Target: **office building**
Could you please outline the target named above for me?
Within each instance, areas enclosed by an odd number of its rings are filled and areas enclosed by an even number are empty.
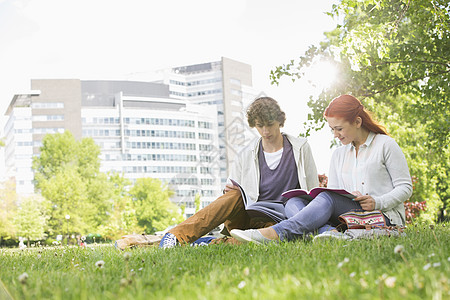
[[[194,198],[197,193],[201,195],[203,208],[217,197],[226,181],[228,169],[236,154],[254,135],[249,131],[245,116],[246,105],[252,101],[256,94],[252,88],[251,66],[223,57],[220,61],[173,68],[164,72],[164,78],[157,82],[84,80],[74,79],[31,79],[31,91],[14,95],[6,113],[8,120],[5,126],[5,162],[7,177],[15,177],[17,194],[25,195],[34,193],[32,162],[32,157],[38,154],[45,134],[63,132],[68,129],[76,138],[91,137],[101,148],[101,172],[116,171],[133,180],[142,177],[157,178],[170,185],[175,192],[171,200],[177,204],[185,206],[187,217],[195,211]]]
[[[187,216],[194,212],[194,198],[197,193],[201,194],[202,206],[209,204],[220,192],[219,168],[214,164],[218,155],[217,107],[213,106],[203,106],[176,99],[168,98],[169,90],[167,85],[155,83],[122,81],[87,81],[62,79],[60,80],[31,80],[31,87],[33,91],[27,94],[15,95],[7,111],[9,118],[5,128],[6,139],[5,162],[8,175],[16,179],[16,189],[19,194],[29,194],[34,192],[33,180],[34,176],[31,168],[33,155],[38,155],[44,134],[70,131],[76,138],[91,137],[101,147],[101,172],[118,171],[131,180],[142,177],[150,177],[157,178],[169,184],[176,193],[171,200],[177,204],[185,205]]]
[[[227,177],[227,171],[234,160],[236,154],[248,141],[248,135],[249,131],[245,115],[246,105],[255,98],[256,94],[252,87],[252,70],[250,65],[223,57],[220,61],[206,63],[173,68],[167,71],[165,75],[164,82],[169,85],[169,92],[171,97],[178,99],[182,99],[192,103],[204,105],[215,105],[218,109],[217,114],[218,120],[220,164],[220,174],[222,185],[225,184]]]

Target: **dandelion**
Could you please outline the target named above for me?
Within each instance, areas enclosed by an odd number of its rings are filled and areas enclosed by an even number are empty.
[[[427,264],[423,267],[423,270],[426,271],[431,267],[431,264],[429,263]]]
[[[360,285],[364,288],[367,288],[368,287],[368,283],[362,278],[360,278],[359,283],[360,281]]]
[[[127,279],[123,278],[120,280],[120,285],[123,286],[127,286],[129,282]]]
[[[393,288],[395,286],[396,278],[397,277],[387,277],[384,281],[386,286],[390,288]]]
[[[245,281],[241,281],[238,285],[238,288],[241,289],[245,287],[246,286],[246,282]]]
[[[402,245],[397,245],[394,249],[394,253],[396,253],[400,255],[405,263],[406,264],[408,265],[408,262],[405,257],[403,253],[404,251],[404,246]]]
[[[123,256],[125,261],[127,261],[131,258],[132,254],[129,252],[125,252]]]
[[[435,239],[437,244],[438,244],[439,247],[440,245],[440,244],[439,240],[438,240],[434,230],[434,225],[430,225],[430,228],[433,235]]]
[[[21,275],[19,275],[18,279],[21,284],[26,284],[28,278],[28,274],[26,272],[22,273]]]
[[[99,268],[103,268],[103,267],[105,263],[103,260],[99,260],[101,261],[97,261],[95,264],[95,266]]]
[[[404,246],[402,245],[397,245],[394,249],[394,253],[402,253],[404,250]]]

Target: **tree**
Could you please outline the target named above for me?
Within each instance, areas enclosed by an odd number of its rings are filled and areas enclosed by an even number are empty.
[[[96,208],[88,201],[86,187],[75,166],[68,166],[64,169],[59,171],[51,178],[40,183],[42,197],[48,200],[47,209],[49,216],[48,222],[50,235],[62,234],[67,235],[71,233],[81,233],[89,232],[94,226],[92,220],[93,216],[96,212]],[[67,220],[66,216],[71,216]]]
[[[30,240],[37,240],[41,239],[45,237],[45,232],[47,219],[43,203],[44,199],[34,196],[31,197],[26,197],[20,201],[20,205],[15,215],[14,222],[16,226],[17,230],[17,235],[26,238],[28,247],[30,246]]]
[[[133,201],[127,191],[127,189],[131,184],[130,180],[124,178],[119,174],[111,171],[108,175],[108,180],[111,184],[112,196],[112,201],[111,206],[108,211],[110,217],[108,221],[99,227],[99,233],[106,238],[113,240],[117,239],[126,234],[145,232],[143,228],[139,226]]]
[[[98,226],[104,223],[109,219],[108,210],[111,206],[112,189],[107,176],[99,171],[100,165],[100,149],[91,138],[84,138],[78,142],[68,130],[63,133],[49,134],[44,137],[40,155],[34,158],[33,165],[35,172],[35,179],[36,187],[49,202],[49,230],[50,234],[65,233],[83,233],[95,231]],[[70,215],[70,219],[65,219],[66,215]]]
[[[134,204],[138,225],[144,228],[146,233],[152,234],[154,232],[166,229],[168,226],[176,224],[182,220],[182,216],[178,211],[178,207],[169,200],[170,196],[174,193],[165,184],[163,185],[160,180],[152,178],[139,178],[130,190],[130,195]]]
[[[17,209],[17,196],[15,190],[15,184],[13,180],[10,180],[4,183],[4,187],[0,189],[0,244],[2,244],[3,239],[9,239],[15,235],[15,228],[13,218]]]
[[[325,125],[322,114],[329,101],[340,94],[351,93],[377,114],[378,118],[392,130],[400,145],[406,153],[409,165],[419,178],[417,182],[423,182],[422,190],[415,190],[414,195],[433,202],[430,219],[435,219],[435,212],[440,211],[440,218],[447,218],[450,213],[450,189],[448,181],[449,174],[450,114],[450,25],[449,2],[442,0],[342,0],[327,14],[341,20],[333,31],[325,33],[326,39],[319,45],[313,45],[301,57],[275,69],[271,73],[273,83],[278,83],[281,77],[288,76],[294,80],[305,77],[310,66],[319,60],[328,61],[336,67],[339,75],[334,85],[327,88],[317,97],[311,97],[308,103],[312,110],[306,124],[306,136],[312,130],[317,130]],[[392,112],[398,113],[393,125]],[[414,126],[409,130],[401,130],[409,126]],[[415,144],[419,150],[414,149]]]

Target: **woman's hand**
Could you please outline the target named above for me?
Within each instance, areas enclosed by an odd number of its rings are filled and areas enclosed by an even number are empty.
[[[371,211],[375,209],[375,200],[369,195],[362,195],[353,199],[354,201],[358,201],[362,208],[363,209],[367,211]]]

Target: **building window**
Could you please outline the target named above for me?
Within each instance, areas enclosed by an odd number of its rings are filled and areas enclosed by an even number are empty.
[[[231,94],[237,96],[241,97],[242,96],[242,92],[240,90],[232,89],[231,90]]]
[[[212,138],[212,134],[204,133],[199,133],[199,139],[207,140],[211,140]]]
[[[241,86],[241,81],[239,79],[231,78],[230,78],[229,82],[234,85]]]
[[[32,121],[60,121],[64,120],[64,115],[35,115],[32,117]]]
[[[64,103],[60,102],[34,102],[31,104],[31,108],[38,109],[51,109],[56,108],[54,109],[60,108],[64,108]]]
[[[208,122],[198,121],[198,127],[201,128],[212,129],[212,125],[213,126],[211,122]]]

